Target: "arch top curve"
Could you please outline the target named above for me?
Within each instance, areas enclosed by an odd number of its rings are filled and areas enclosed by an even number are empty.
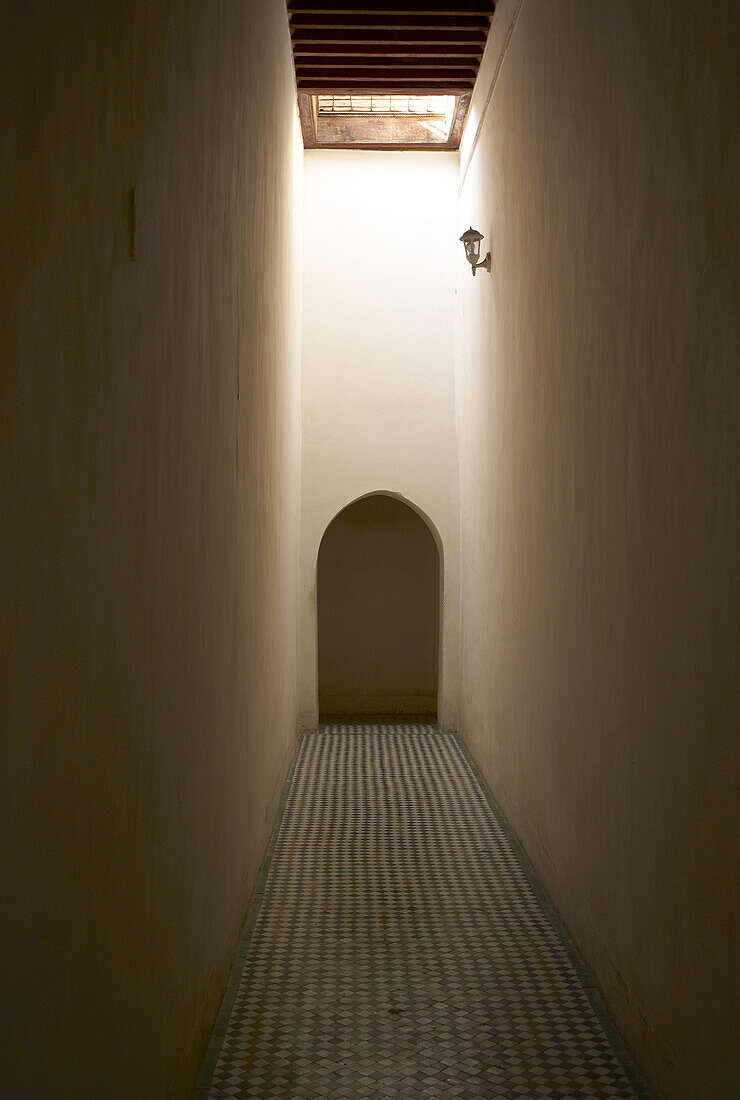
[[[354,505],[361,501],[375,497],[387,497],[397,500],[419,516],[431,533],[439,553],[440,563],[444,561],[444,547],[441,535],[436,525],[428,514],[415,502],[398,491],[385,489],[375,489],[361,494],[346,503],[334,513],[324,527],[317,548],[317,555],[327,532],[337,518]]]

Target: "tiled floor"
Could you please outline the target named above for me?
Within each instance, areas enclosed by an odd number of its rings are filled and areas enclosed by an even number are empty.
[[[266,880],[243,943],[243,967],[235,997],[227,998],[195,1096],[218,1098],[381,1098],[640,1097],[648,1095],[584,973],[541,900],[539,891],[475,777],[455,737],[430,726],[330,726],[302,740]]]

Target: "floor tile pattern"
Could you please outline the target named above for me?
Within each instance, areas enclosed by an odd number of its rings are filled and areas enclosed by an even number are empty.
[[[648,1095],[616,1051],[569,955],[454,737],[431,726],[330,726],[303,738],[258,913],[246,950],[245,966],[211,1082],[210,1097],[340,1100],[399,1098],[628,1098]]]

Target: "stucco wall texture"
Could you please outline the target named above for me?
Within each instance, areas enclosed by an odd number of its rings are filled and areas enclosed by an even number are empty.
[[[301,724],[314,728],[318,719],[317,666],[316,568],[320,541],[331,520],[352,501],[372,492],[389,492],[411,502],[432,526],[443,562],[439,719],[445,726],[456,723],[459,670],[459,493],[454,408],[454,286],[455,282],[457,154],[447,153],[336,151],[307,151],[304,168],[304,275],[302,369],[303,446],[299,677]]]
[[[2,452],[2,560],[3,735],[0,774],[3,843],[2,1094],[16,1099],[188,1096],[216,1013],[252,887],[271,828],[297,724],[296,627],[300,472],[300,226],[302,160],[285,9],[273,0],[146,0],[123,4],[2,4],[4,115]],[[138,216],[135,263],[128,258],[127,194],[135,185]]]
[[[492,274],[472,279],[459,260],[456,368],[461,481],[462,727],[466,740],[590,965],[658,1097],[693,1100],[737,1096],[734,981],[731,947],[732,897],[737,851],[735,643],[730,514],[733,478],[737,224],[736,88],[732,70],[738,47],[738,8],[731,3],[583,3],[575,0],[500,0],[461,153],[461,224],[478,226],[493,254]]]

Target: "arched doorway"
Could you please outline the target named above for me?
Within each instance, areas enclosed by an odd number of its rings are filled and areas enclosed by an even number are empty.
[[[391,495],[373,494],[355,501],[340,512],[326,529],[319,549],[317,575],[319,721],[398,719],[436,721],[439,659],[440,559],[436,541],[428,525],[412,507]]]

